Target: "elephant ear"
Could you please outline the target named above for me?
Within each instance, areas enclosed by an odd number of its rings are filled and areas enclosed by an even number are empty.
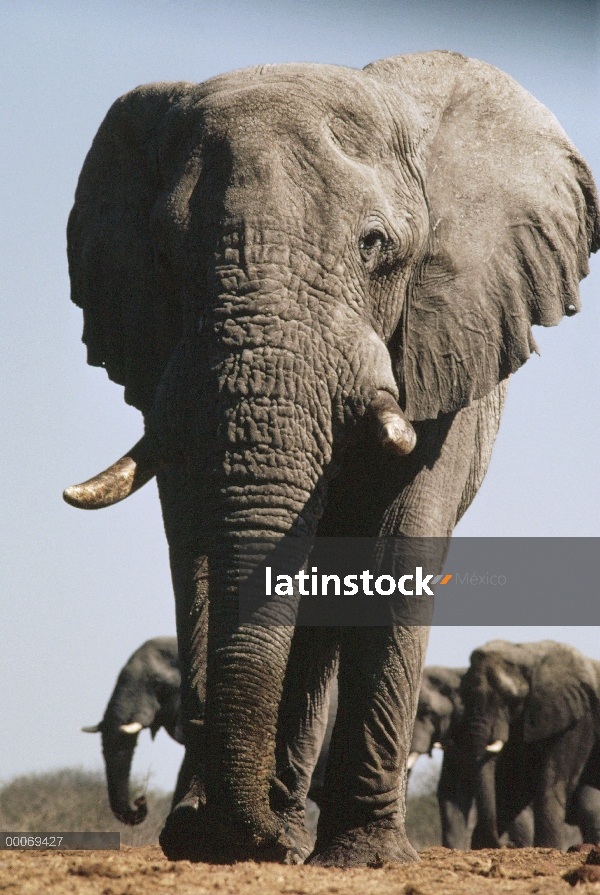
[[[572,648],[557,643],[533,666],[530,694],[525,704],[524,715],[524,737],[526,742],[532,742],[548,738],[564,730],[588,713],[593,717],[597,714],[596,693],[598,685],[592,662]]]
[[[430,220],[429,241],[408,288],[397,342],[397,375],[411,420],[434,418],[440,413],[456,410],[489,393],[500,381],[519,368],[536,348],[530,325],[553,325],[579,310],[578,283],[588,272],[588,255],[600,246],[598,197],[590,170],[551,113],[507,75],[489,65],[454,53],[432,52],[390,58],[367,66],[365,71],[385,89],[387,103],[396,115],[403,146],[411,145],[409,164],[415,164],[424,185]]]
[[[88,364],[104,367],[110,379],[125,386],[125,400],[145,412],[151,407],[155,390],[169,357],[181,334],[181,306],[177,294],[155,257],[151,235],[151,216],[161,185],[157,161],[159,141],[168,111],[190,88],[186,83],[148,85],[135,90],[114,102],[98,131],[81,172],[67,229],[71,298],[84,312],[83,342],[87,345]]]

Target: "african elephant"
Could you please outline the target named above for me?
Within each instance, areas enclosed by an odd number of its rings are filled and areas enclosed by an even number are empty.
[[[83,732],[94,733],[101,732],[110,806],[116,818],[125,824],[136,825],[143,822],[147,815],[146,798],[142,795],[131,805],[129,793],[129,778],[132,760],[139,733],[145,728],[149,729],[153,738],[162,726],[176,742],[183,743],[183,735],[180,710],[180,672],[176,637],[162,637],[148,640],[134,652],[120,672],[103,717],[98,725],[82,728]],[[180,780],[174,797],[179,801],[181,788],[187,793],[189,781]]]
[[[431,755],[433,747],[445,748],[451,736],[452,725],[458,721],[462,712],[462,701],[460,697],[460,683],[467,668],[448,668],[440,666],[432,666],[424,668],[407,766],[410,771],[421,754]]]
[[[73,300],[83,309],[88,360],[125,387],[125,399],[144,413],[145,435],[132,450],[102,474],[65,492],[67,502],[88,509],[115,504],[156,475],[170,554],[182,668],[184,739],[206,788],[205,797],[194,791],[173,810],[161,835],[162,848],[173,859],[302,861],[313,847],[302,820],[310,777],[297,753],[316,762],[325,725],[327,686],[338,664],[339,705],[326,774],[317,839],[310,861],[317,864],[347,866],[418,859],[404,832],[404,781],[428,633],[415,599],[394,623],[363,627],[295,625],[299,589],[275,622],[267,612],[240,620],[240,587],[260,577],[271,555],[284,543],[290,565],[303,570],[315,538],[394,538],[394,574],[425,568],[414,538],[442,539],[427,571],[441,571],[448,538],[485,476],[509,378],[535,350],[530,324],[552,325],[579,309],[578,282],[588,271],[588,255],[599,245],[598,200],[590,170],[551,114],[504,73],[458,54],[435,52],[389,58],[359,70],[313,63],[260,66],[219,76],[202,84],[164,83],[140,87],[115,102],[97,133],[81,174],[68,227],[68,251]],[[199,715],[198,669],[207,662],[205,718]]]
[[[514,817],[527,805],[532,805],[534,845],[561,848],[565,845],[565,822],[579,826],[584,842],[600,842],[600,663],[587,658],[573,647],[551,641],[517,644],[496,640],[472,652],[470,668],[463,678],[461,690],[464,706],[464,727],[456,742],[463,759],[462,773],[470,776],[478,820],[478,847],[499,847],[499,837]]]
[[[437,746],[445,751],[437,791],[442,831],[442,843],[445,847],[465,849],[478,846],[479,832],[472,779],[464,773],[464,755],[459,753],[454,741],[459,736],[463,714],[463,706],[460,691],[461,683],[467,668],[450,668],[439,666],[431,666],[424,669],[408,763],[409,773],[421,754],[431,754],[432,749]],[[533,844],[533,825],[530,807],[526,806],[522,812],[517,812],[504,832],[502,843],[522,847]],[[496,779],[496,787],[502,789],[507,785],[501,772]]]

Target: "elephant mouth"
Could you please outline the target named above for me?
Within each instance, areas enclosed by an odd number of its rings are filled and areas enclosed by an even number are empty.
[[[115,504],[125,499],[149,482],[167,462],[155,438],[147,433],[124,455],[107,469],[86,481],[66,488],[62,497],[69,505],[81,509],[101,509]],[[387,452],[401,456],[409,454],[416,446],[416,432],[390,392],[379,389],[368,406],[366,414],[383,449]]]

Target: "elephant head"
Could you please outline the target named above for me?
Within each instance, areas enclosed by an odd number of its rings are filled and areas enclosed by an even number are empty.
[[[457,461],[427,495],[415,482],[436,468],[453,419],[478,401],[489,402],[499,420],[498,387],[534,350],[531,324],[553,325],[579,309],[578,282],[587,272],[587,256],[599,243],[597,201],[591,173],[550,113],[506,75],[482,63],[449,53],[427,53],[384,60],[360,70],[313,64],[262,66],[220,76],[201,84],[156,84],[135,89],[112,105],[85,161],[67,231],[72,298],[83,310],[88,361],[125,387],[125,399],[145,413],[146,434],[140,443],[105,473],[65,493],[72,504],[92,509],[117,502],[157,473],[176,595],[185,694],[198,655],[193,623],[198,563],[208,556],[209,599],[206,725],[206,804],[214,841],[234,842],[232,856],[286,858],[292,846],[271,803],[277,719],[296,614],[292,604],[282,625],[240,623],[237,587],[286,535],[300,567],[316,534],[447,536],[476,489],[470,457],[481,447],[472,433]],[[386,765],[403,774],[422,661],[423,642],[403,638],[404,659],[392,673],[408,674],[397,756]],[[372,469],[361,487],[343,478],[357,443],[361,453],[357,476]],[[355,722],[342,686],[337,729]],[[369,825],[342,809],[336,822]],[[402,459],[415,446],[415,431],[422,442],[413,462]]]
[[[153,738],[161,727],[165,728],[171,737],[179,742],[183,742],[180,714],[180,672],[176,638],[164,637],[147,641],[135,651],[120,672],[102,720],[98,725],[82,728],[83,732],[102,733],[102,747],[105,763],[110,807],[116,818],[125,824],[136,825],[143,822],[147,815],[146,799],[142,794],[131,804],[129,792],[129,778],[132,760],[139,733],[144,729],[149,729]]]
[[[410,771],[421,754],[431,754],[432,749],[436,747],[444,749],[448,743],[453,725],[457,723],[462,713],[462,702],[460,696],[460,684],[466,669],[432,666],[424,669],[407,767]]]
[[[549,641],[525,644],[514,644],[504,641],[492,641],[472,653],[470,667],[462,680],[461,693],[464,705],[463,745],[467,754],[476,765],[473,771],[480,828],[482,832],[481,847],[498,846],[495,776],[496,761],[510,739],[522,751],[529,746],[551,744],[550,749],[560,746],[560,738],[583,722],[581,745],[574,741],[569,748],[571,752],[582,749],[581,760],[574,758],[579,774],[586,763],[593,740],[593,731],[599,720],[598,705],[599,683],[596,664],[569,646]],[[538,766],[546,760],[544,749],[536,751]],[[537,769],[531,766],[529,774],[532,778]],[[567,789],[564,804],[572,792]],[[544,820],[538,816],[537,827]]]

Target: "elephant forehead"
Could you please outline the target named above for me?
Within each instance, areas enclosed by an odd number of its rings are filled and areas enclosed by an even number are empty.
[[[227,143],[235,155],[237,149],[245,159],[252,150],[258,158],[266,158],[283,145],[306,151],[316,158],[327,154],[332,145],[351,158],[371,162],[392,151],[397,132],[383,100],[373,86],[358,72],[347,70],[345,75],[335,74],[336,68],[328,70],[326,76],[311,71],[287,73],[284,67],[278,77],[263,78],[240,75],[222,89],[205,96],[201,102],[204,133],[210,138]]]

